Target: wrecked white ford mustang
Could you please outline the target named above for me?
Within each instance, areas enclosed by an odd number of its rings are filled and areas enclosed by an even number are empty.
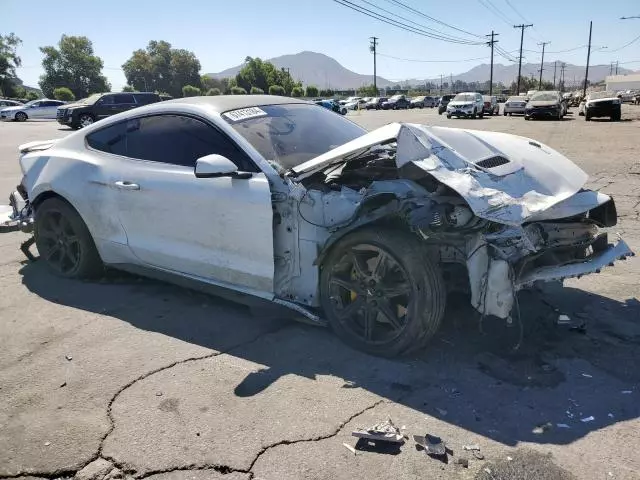
[[[32,230],[41,259],[58,274],[68,277],[98,276],[105,265],[193,286],[252,295],[293,308],[315,323],[328,322],[340,337],[356,347],[375,354],[393,356],[420,347],[435,333],[444,315],[448,291],[468,290],[472,305],[482,314],[509,320],[517,291],[540,281],[556,280],[595,272],[632,253],[622,239],[611,245],[602,229],[616,224],[614,200],[604,194],[583,189],[588,175],[554,149],[526,138],[501,133],[394,123],[368,133],[341,116],[308,102],[272,96],[222,96],[188,98],[155,104],[114,116],[58,140],[21,145],[20,163],[24,176],[0,222],[4,229]]]

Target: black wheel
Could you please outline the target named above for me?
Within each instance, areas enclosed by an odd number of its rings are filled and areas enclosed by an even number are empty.
[[[524,119],[528,121],[529,119],[530,121],[530,117],[526,115],[525,114]]]
[[[477,110],[474,108],[473,112],[471,116],[471,118],[475,119],[477,116]]]
[[[484,116],[484,112],[482,111],[478,114],[478,118],[482,119]]]
[[[591,116],[585,112],[585,121],[589,121],[591,120]]]
[[[448,119],[451,119],[452,115],[448,113],[446,114],[448,115],[446,115]]]
[[[52,198],[45,200],[35,211],[35,227],[34,231],[37,247],[41,257],[50,269],[60,276],[71,278],[89,278],[99,275],[103,270],[103,265],[92,238],[84,222],[78,213],[66,202],[58,198]]]
[[[19,122],[23,122],[27,120],[28,118],[27,114],[23,112],[19,112],[15,114],[15,120]]]
[[[446,296],[445,286],[439,269],[425,253],[418,238],[403,232],[375,229],[363,229],[344,238],[335,245],[323,264],[321,275],[321,294],[322,306],[332,328],[341,339],[356,348],[372,354],[390,357],[405,353],[420,347],[435,334],[444,315]]]
[[[503,112],[503,116],[507,116],[507,112]]]

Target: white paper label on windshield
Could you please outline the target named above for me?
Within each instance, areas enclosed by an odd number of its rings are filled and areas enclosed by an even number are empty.
[[[222,115],[234,122],[236,122],[248,119],[258,117],[265,116],[268,114],[258,107],[249,107],[226,112]]]

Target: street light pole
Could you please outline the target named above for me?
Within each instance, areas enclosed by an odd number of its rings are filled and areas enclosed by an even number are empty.
[[[591,49],[592,29],[592,21],[590,21],[589,41],[588,44],[588,53],[586,67],[585,73],[585,77],[583,89],[583,97],[586,97],[587,82],[588,80],[589,65]]]

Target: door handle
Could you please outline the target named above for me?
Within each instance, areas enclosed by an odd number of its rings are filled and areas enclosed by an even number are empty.
[[[113,184],[119,189],[124,190],[140,190],[140,186],[138,184],[129,182],[127,181],[117,181]]]

